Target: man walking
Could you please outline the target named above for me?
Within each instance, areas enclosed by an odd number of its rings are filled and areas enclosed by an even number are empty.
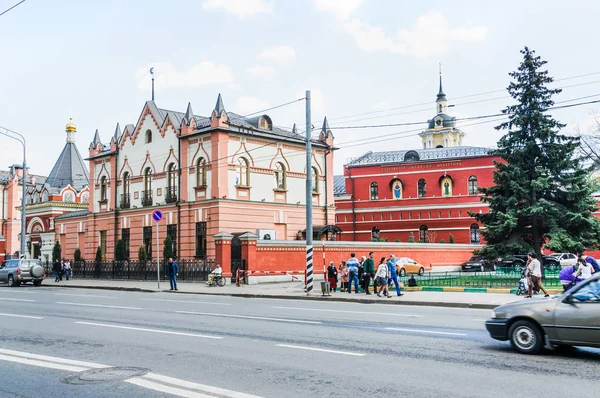
[[[166,275],[169,279],[170,283],[170,290],[178,290],[177,288],[177,284],[176,279],[178,275],[179,268],[177,263],[171,258],[169,258],[168,263],[166,269]]]
[[[374,252],[370,252],[368,257],[363,263],[364,271],[363,269],[364,275],[363,274],[364,282],[364,289],[367,295],[370,295],[369,286],[371,277],[373,277],[375,272],[374,267]]]
[[[55,274],[55,282],[59,282],[60,281],[61,267],[61,261],[58,259],[56,259],[53,264],[53,270]]]
[[[396,258],[394,254],[391,254],[389,259],[388,262],[388,268],[390,276],[390,283],[389,281],[390,285],[392,280],[393,281],[395,285],[397,296],[402,296],[397,274]]]
[[[348,292],[350,295],[352,288],[353,281],[355,285],[355,292],[359,294],[358,283],[358,268],[360,264],[356,257],[355,253],[351,253],[351,258],[347,261],[346,265],[348,269],[349,275],[348,288]]]

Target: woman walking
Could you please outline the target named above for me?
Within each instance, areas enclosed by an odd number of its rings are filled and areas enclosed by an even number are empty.
[[[336,291],[337,287],[337,276],[338,272],[336,267],[333,261],[330,261],[329,265],[327,269],[328,280],[330,285],[330,290],[334,292]]]
[[[542,275],[541,272],[541,263],[536,257],[535,253],[532,252],[528,254],[529,261],[527,266],[529,279],[528,289],[528,293],[524,298],[531,298],[533,290],[537,291],[542,290],[546,296],[543,297],[549,297],[549,295],[543,286],[541,280]]]
[[[377,296],[381,297],[381,293],[383,290],[385,294],[389,299],[390,297],[388,289],[388,268],[386,262],[386,258],[382,257],[378,266],[377,273],[376,271],[375,277],[378,283],[379,289],[378,287]]]
[[[348,287],[349,274],[349,270],[346,266],[346,262],[342,259],[339,269],[339,271],[341,275],[341,292],[345,292]]]

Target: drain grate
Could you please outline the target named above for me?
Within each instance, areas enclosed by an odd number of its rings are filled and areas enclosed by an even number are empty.
[[[61,382],[68,384],[75,384],[79,385],[84,384],[94,384],[116,382],[135,377],[142,376],[149,372],[150,370],[145,368],[131,367],[108,367],[110,368],[93,369],[77,373],[73,375],[61,379]]]

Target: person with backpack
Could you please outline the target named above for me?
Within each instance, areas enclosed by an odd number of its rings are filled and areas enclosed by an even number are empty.
[[[358,271],[360,264],[356,257],[355,253],[351,253],[351,258],[347,261],[346,265],[348,269],[348,275],[349,279],[348,286],[348,293],[350,294],[352,290],[352,282],[355,286],[355,293],[359,293],[358,284],[359,284]]]

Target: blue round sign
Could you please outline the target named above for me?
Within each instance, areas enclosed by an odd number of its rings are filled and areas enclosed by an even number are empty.
[[[154,210],[152,213],[152,217],[154,221],[158,223],[158,222],[162,221],[163,217],[163,213],[159,210]]]

